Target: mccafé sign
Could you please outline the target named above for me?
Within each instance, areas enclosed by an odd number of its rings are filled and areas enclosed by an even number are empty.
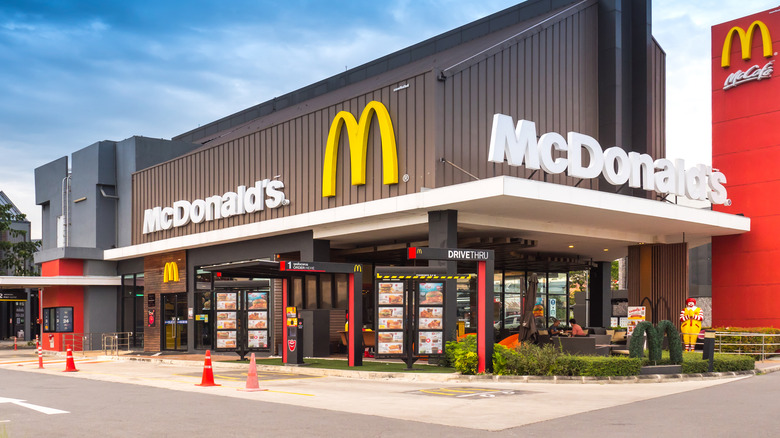
[[[699,165],[686,169],[684,160],[653,159],[650,155],[633,152],[628,153],[618,146],[603,150],[598,142],[590,136],[575,132],[569,132],[566,138],[556,132],[547,133],[537,138],[536,123],[522,119],[515,125],[510,115],[494,114],[488,157],[489,162],[502,163],[506,160],[510,166],[522,166],[535,170],[540,169],[551,174],[567,173],[570,177],[585,179],[597,178],[600,174],[612,185],[622,185],[626,183],[631,187],[655,191],[662,194],[674,194],[696,200],[708,200],[712,203],[730,205],[725,187],[726,179],[724,174],[706,165]],[[565,152],[565,157],[553,158],[553,151]],[[583,165],[586,154],[589,165]]]
[[[333,197],[336,193],[336,173],[338,157],[338,149],[342,127],[346,127],[348,138],[350,157],[351,185],[366,185],[366,175],[368,135],[372,117],[376,116],[379,125],[382,150],[383,184],[398,184],[398,168],[396,144],[392,121],[387,109],[381,102],[371,101],[366,106],[361,113],[359,121],[349,112],[343,111],[337,113],[331,125],[327,140],[324,161],[322,185],[322,197]]]
[[[289,205],[290,201],[286,199],[283,191],[284,183],[278,180],[263,179],[255,182],[254,186],[238,186],[236,191],[192,201],[182,200],[174,202],[172,206],[164,207],[155,207],[144,211],[143,234],[165,230],[186,225],[191,222],[198,223],[226,218],[233,216],[261,211],[266,207],[271,208],[278,208],[284,205]]]
[[[746,30],[738,26],[732,27],[727,33],[723,44],[721,60],[721,67],[726,68],[730,68],[731,58],[732,44],[735,38],[739,40],[741,48],[741,56],[743,60],[747,61],[751,60],[751,50],[755,33],[759,31],[762,41],[763,57],[768,58],[774,56],[771,37],[768,27],[761,20],[756,20],[751,23]],[[745,70],[738,70],[730,74],[724,82],[723,90],[727,90],[747,82],[758,81],[771,78],[773,74],[773,68],[774,60],[767,62],[764,66],[756,64]]]

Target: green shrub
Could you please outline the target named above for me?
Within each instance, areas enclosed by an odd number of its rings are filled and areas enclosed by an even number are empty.
[[[513,362],[513,356],[517,356],[516,352],[500,344],[494,344],[493,361],[493,375],[503,375],[512,374],[511,370],[507,369],[507,364]]]
[[[556,365],[556,374],[570,376],[629,376],[639,374],[641,366],[641,360],[637,358],[620,357],[580,356],[565,355],[558,358]]]
[[[439,362],[444,366],[449,366],[454,368],[463,374],[476,374],[477,360],[478,362],[477,351],[477,340],[476,336],[467,336],[460,341],[451,341],[446,344],[445,355],[444,360]]]
[[[554,375],[556,359],[563,355],[559,348],[551,344],[540,346],[528,343],[524,344],[519,344],[516,348],[516,355],[511,357],[507,365],[510,374],[523,375]]]

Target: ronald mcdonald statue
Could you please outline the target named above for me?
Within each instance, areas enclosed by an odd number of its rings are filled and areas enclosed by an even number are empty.
[[[688,298],[686,301],[686,308],[680,312],[681,329],[685,346],[685,351],[694,351],[698,335],[701,330],[702,322],[704,318],[702,309],[696,306],[696,300],[692,298]]]

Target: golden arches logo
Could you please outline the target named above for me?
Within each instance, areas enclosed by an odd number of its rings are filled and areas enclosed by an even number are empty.
[[[727,32],[723,46],[721,65],[724,69],[730,66],[730,56],[732,48],[732,44],[735,34],[740,39],[742,60],[751,60],[751,51],[754,34],[757,28],[761,32],[763,51],[763,56],[767,58],[773,56],[772,42],[768,28],[762,21],[757,20],[749,25],[746,31],[738,26],[734,26]]]
[[[353,272],[362,272],[362,265],[354,265],[353,270]]]
[[[386,108],[381,102],[371,101],[365,107],[358,122],[351,113],[344,111],[337,113],[331,125],[327,140],[324,161],[322,187],[323,197],[334,197],[336,190],[336,172],[338,156],[338,148],[342,127],[346,126],[349,144],[351,180],[351,185],[364,185],[366,180],[366,170],[368,134],[372,118],[374,114],[378,120],[382,150],[383,184],[398,184],[398,163],[395,137],[391,118]]]
[[[163,275],[163,283],[172,282],[178,282],[179,278],[178,267],[176,262],[169,262],[165,264]]]

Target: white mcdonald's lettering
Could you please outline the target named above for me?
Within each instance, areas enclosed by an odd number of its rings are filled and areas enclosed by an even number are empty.
[[[773,74],[773,67],[774,59],[763,66],[765,67],[760,67],[760,65],[754,65],[745,71],[739,70],[730,74],[724,82],[723,90],[727,90],[748,82],[754,81],[758,81],[771,78]]]
[[[515,127],[512,117],[501,114],[494,114],[488,157],[489,162],[502,163],[506,160],[510,166],[524,166],[529,169],[542,169],[549,174],[558,174],[567,171],[568,176],[583,179],[595,178],[602,174],[610,184],[619,186],[628,183],[629,187],[655,191],[664,194],[674,194],[696,200],[708,200],[713,204],[728,204],[725,175],[709,166],[702,164],[686,169],[684,160],[653,159],[650,155],[626,151],[619,147],[613,147],[604,151],[594,138],[577,132],[569,132],[566,139],[558,133],[547,133],[538,138],[534,121],[520,120]],[[553,158],[553,150],[564,153],[565,157]],[[583,162],[590,163],[584,167]],[[587,162],[584,155],[589,156]]]
[[[479,260],[486,259],[489,257],[488,253],[484,251],[466,250],[448,250],[448,259],[472,259]]]
[[[290,203],[282,190],[285,187],[283,181],[264,179],[256,182],[252,187],[238,186],[236,192],[228,192],[221,196],[217,195],[192,201],[181,200],[174,202],[171,207],[155,207],[144,211],[143,234],[169,229],[186,225],[191,222],[198,223],[231,217],[231,216],[262,211],[265,207],[272,208],[277,208]]]

